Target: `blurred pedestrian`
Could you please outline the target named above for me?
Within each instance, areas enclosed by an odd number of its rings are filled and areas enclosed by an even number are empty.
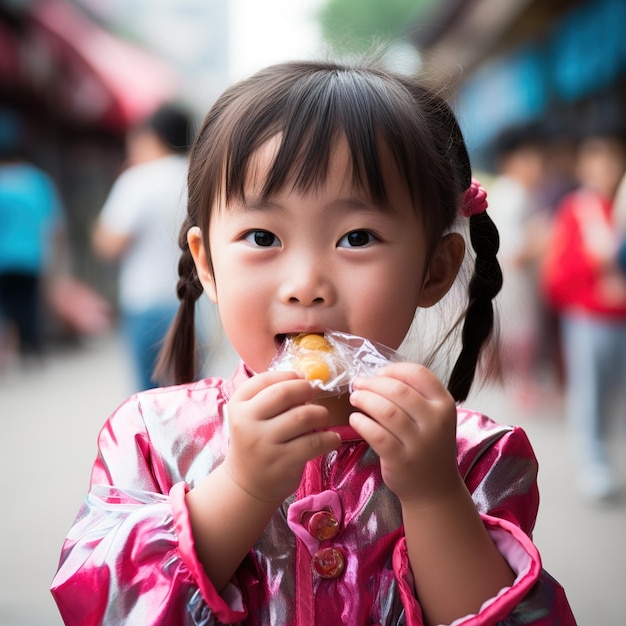
[[[616,195],[614,212],[615,218],[615,225],[617,229],[618,243],[617,258],[617,262],[622,272],[626,275],[626,175],[624,175],[621,181]]]
[[[553,215],[564,196],[576,189],[578,185],[576,177],[575,167],[578,137],[565,123],[554,120],[547,120],[538,126],[544,156],[543,163],[543,179],[539,191],[539,205]]]
[[[44,282],[59,261],[58,256],[64,247],[65,227],[64,212],[56,184],[48,174],[28,160],[18,146],[4,146],[0,154],[0,369],[8,363],[14,350],[25,360],[41,359],[43,348],[43,338]]]
[[[565,378],[561,344],[559,315],[546,301],[540,287],[540,269],[556,212],[564,196],[573,191],[578,186],[575,170],[577,143],[577,136],[563,121],[550,118],[540,125],[544,152],[544,172],[539,195],[540,210],[545,219],[542,230],[539,234],[543,249],[538,260],[537,284],[539,291],[539,327],[537,360],[542,369],[542,374],[548,374],[552,379],[553,389],[556,398],[561,398],[565,388]]]
[[[503,287],[496,300],[498,307],[501,330],[500,351],[498,357],[505,383],[513,385],[516,400],[524,407],[537,402],[540,397],[538,382],[538,344],[541,327],[541,308],[537,277],[538,260],[543,252],[549,218],[540,202],[540,193],[544,179],[545,161],[542,141],[536,129],[528,127],[518,127],[505,130],[496,141],[495,178],[489,187],[490,209],[500,234],[500,245],[498,256],[503,272]]]
[[[609,454],[610,416],[615,399],[622,403],[626,402],[626,279],[619,270],[616,262],[618,239],[614,218],[614,201],[619,182],[626,169],[626,146],[622,135],[609,131],[595,131],[583,138],[578,151],[576,169],[580,187],[564,198],[558,209],[543,268],[543,287],[548,300],[560,314],[566,379],[567,415],[571,424],[580,465],[579,485],[584,494],[596,500],[606,499],[616,494],[618,485]]]
[[[178,306],[177,292],[178,232],[185,213],[186,193],[187,153],[192,137],[192,118],[184,108],[170,104],[161,107],[146,120],[129,132],[127,139],[128,167],[115,182],[106,200],[93,231],[93,244],[95,252],[104,260],[119,261],[119,305],[121,317],[121,329],[135,369],[137,390],[156,386],[152,377],[157,355],[166,332],[176,313]]]

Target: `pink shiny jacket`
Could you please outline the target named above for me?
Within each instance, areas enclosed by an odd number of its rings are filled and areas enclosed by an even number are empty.
[[[422,612],[414,593],[398,501],[382,482],[377,455],[348,427],[340,429],[344,445],[330,454],[307,463],[299,489],[282,504],[226,589],[219,594],[204,573],[195,553],[184,494],[222,462],[229,441],[224,409],[233,391],[249,374],[242,364],[230,380],[210,378],[197,383],[142,392],[130,398],[109,418],[99,436],[99,454],[93,467],[89,493],[64,543],[52,591],[66,626],[116,625],[159,626],[232,624],[289,626],[325,624],[372,625],[422,625]],[[478,614],[458,618],[453,625],[575,625],[563,588],[541,568],[540,557],[530,538],[538,507],[535,457],[525,434],[518,428],[500,425],[473,411],[458,409],[458,461],[461,472],[487,528],[516,575],[515,583],[484,604]]]

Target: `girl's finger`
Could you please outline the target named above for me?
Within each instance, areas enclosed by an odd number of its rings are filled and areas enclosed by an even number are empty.
[[[387,427],[396,430],[414,426],[419,417],[429,411],[429,407],[433,402],[405,381],[388,375],[381,375],[363,379],[355,381],[353,393],[350,398],[353,405],[373,417]],[[404,416],[404,420],[400,422],[398,416]]]
[[[415,427],[415,424],[404,408],[403,408],[383,392],[378,392],[375,390],[364,389],[354,390],[350,397],[350,401],[352,405],[389,434],[400,441],[400,442],[409,435],[409,431]]]
[[[321,455],[327,454],[336,449],[341,445],[341,437],[337,432],[331,431],[313,431],[291,440],[284,446],[285,454],[295,459],[310,460]]]
[[[264,389],[273,384],[283,381],[301,379],[297,373],[292,371],[268,371],[262,373],[256,374],[247,380],[240,386],[239,386],[231,398],[240,401],[245,401],[251,399]]]
[[[261,418],[270,418],[295,406],[299,406],[311,401],[314,397],[315,391],[308,381],[301,378],[293,372],[272,372],[258,375],[251,379],[235,393],[231,399],[230,404],[242,403],[254,400],[256,410]]]
[[[408,362],[399,362],[390,364],[381,369],[377,376],[369,378],[360,378],[354,381],[353,387],[358,388],[375,382],[378,377],[392,378],[403,382],[429,400],[438,400],[447,398],[449,395],[447,390],[441,381],[434,373],[424,366],[419,364]]]
[[[367,415],[358,411],[351,413],[349,420],[350,425],[370,446],[379,457],[384,458],[388,457],[397,451],[399,446],[403,442],[393,435],[378,422]]]
[[[327,408],[313,404],[306,404],[294,407],[282,413],[271,420],[271,428],[274,429],[274,440],[282,442],[288,442],[308,434],[314,431],[323,429],[329,426],[330,418]]]

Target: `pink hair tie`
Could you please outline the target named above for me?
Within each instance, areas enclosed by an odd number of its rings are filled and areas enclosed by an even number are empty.
[[[483,212],[488,208],[487,193],[478,180],[473,178],[470,187],[466,189],[462,196],[460,211],[464,217],[469,217]]]

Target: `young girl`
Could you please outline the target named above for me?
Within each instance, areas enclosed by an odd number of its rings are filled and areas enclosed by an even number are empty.
[[[160,372],[181,385],[136,394],[114,413],[101,432],[89,494],[66,541],[52,590],[66,624],[262,624],[266,625],[363,624],[575,624],[562,589],[543,569],[530,537],[538,507],[535,457],[524,433],[457,406],[469,393],[480,351],[493,329],[492,299],[501,286],[497,232],[485,211],[484,194],[473,184],[462,135],[449,107],[419,84],[374,68],[307,62],[274,66],[228,89],[211,109],[195,142],[190,159],[188,215],[181,232],[180,308],[162,357]],[[320,399],[311,383],[293,372],[267,370],[285,338],[303,332],[341,331],[398,349],[418,310],[436,304],[451,288],[465,254],[464,238],[452,228],[467,219],[476,259],[462,331],[462,347],[447,386],[422,364],[395,361],[371,377],[354,379],[349,395]],[[227,335],[243,361],[230,380],[210,379],[195,382],[193,306],[204,290],[218,306]]]

